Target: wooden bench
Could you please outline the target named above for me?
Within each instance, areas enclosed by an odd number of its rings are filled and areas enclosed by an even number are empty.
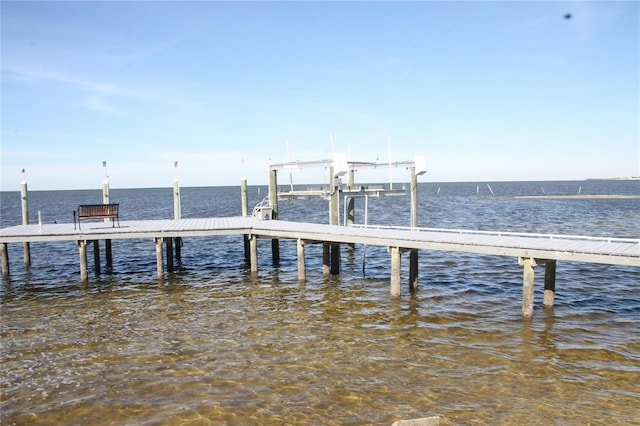
[[[74,227],[75,225],[76,214],[78,221],[78,229],[80,229],[80,221],[88,219],[116,219],[118,222],[118,227],[120,227],[118,210],[119,212],[119,204],[92,204],[90,205],[79,205],[77,211],[74,211]],[[115,221],[112,221],[114,228],[115,226]]]

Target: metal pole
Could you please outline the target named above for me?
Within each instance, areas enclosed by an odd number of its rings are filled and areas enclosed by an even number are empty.
[[[29,225],[28,198],[28,189],[26,180],[22,180],[21,185],[21,196],[22,218],[22,225]],[[24,264],[27,269],[30,265],[30,243],[26,242],[23,244],[24,248]],[[23,173],[24,175],[24,168]]]

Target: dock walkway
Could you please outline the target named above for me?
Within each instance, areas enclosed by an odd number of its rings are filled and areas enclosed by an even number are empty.
[[[2,257],[3,275],[9,275],[7,243],[27,243],[49,241],[77,241],[81,251],[81,274],[86,280],[86,271],[82,272],[83,260],[86,269],[86,254],[82,250],[87,243],[100,240],[151,238],[155,240],[159,265],[157,274],[162,275],[162,242],[178,238],[223,235],[244,235],[253,243],[256,238],[293,239],[298,241],[298,267],[304,269],[304,242],[320,242],[328,244],[364,244],[390,247],[392,270],[392,293],[399,294],[400,252],[422,250],[455,251],[517,257],[524,268],[523,313],[525,302],[532,305],[533,291],[533,268],[539,264],[551,265],[553,274],[545,273],[545,290],[555,291],[555,261],[560,260],[640,267],[640,239],[606,238],[598,237],[443,229],[371,226],[342,226],[279,220],[258,220],[254,218],[237,216],[205,218],[121,221],[120,227],[112,227],[111,223],[97,222],[87,223],[82,230],[76,228],[73,223],[12,226],[0,230],[0,246]],[[250,261],[252,271],[257,271],[257,245],[252,243]],[[552,294],[551,300],[545,300],[545,304],[553,304]],[[304,278],[304,271],[298,275]],[[526,301],[530,294],[531,302]]]

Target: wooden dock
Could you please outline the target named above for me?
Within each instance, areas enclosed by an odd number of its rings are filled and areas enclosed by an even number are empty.
[[[167,257],[173,256],[173,250],[169,255],[169,245],[177,238],[225,235],[245,235],[248,262],[252,272],[257,272],[257,238],[293,239],[298,241],[298,277],[305,280],[304,243],[323,243],[329,248],[341,244],[363,244],[389,247],[391,259],[391,294],[400,295],[400,255],[405,251],[429,250],[466,252],[489,255],[511,256],[517,258],[523,267],[523,315],[530,316],[533,310],[533,296],[534,266],[545,264],[545,305],[552,306],[555,292],[555,263],[559,260],[640,267],[640,239],[603,238],[597,237],[423,228],[368,226],[344,226],[276,220],[258,220],[252,217],[237,217],[121,221],[119,228],[104,222],[88,222],[80,230],[72,223],[11,226],[0,230],[0,245],[3,275],[9,276],[8,244],[65,241],[77,241],[80,251],[80,271],[82,280],[88,279],[86,253],[87,244],[101,240],[150,238],[156,243],[157,274],[161,279],[164,273],[163,244],[167,245]],[[332,258],[327,256],[323,260],[323,271]],[[417,269],[417,259],[413,266],[413,255],[411,268]]]

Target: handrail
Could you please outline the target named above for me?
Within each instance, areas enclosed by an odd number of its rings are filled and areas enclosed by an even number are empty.
[[[427,232],[435,232],[451,234],[453,233],[474,235],[475,234],[493,236],[506,236],[529,237],[555,239],[587,240],[591,241],[616,242],[630,242],[640,244],[640,238],[599,237],[591,236],[569,235],[565,235],[538,233],[511,232],[458,229],[435,228],[415,227],[398,226],[353,224],[352,227],[380,229]]]

